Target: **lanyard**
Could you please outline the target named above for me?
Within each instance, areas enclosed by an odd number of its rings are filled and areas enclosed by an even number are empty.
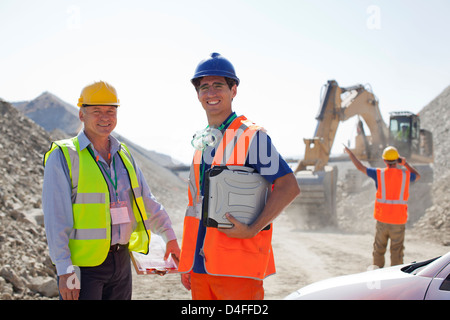
[[[117,201],[119,201],[119,198],[117,190],[118,177],[115,166],[115,158],[114,156],[112,162],[115,175],[115,179],[113,182],[113,180],[107,169],[106,170],[102,162],[100,162],[100,167],[104,170],[102,170],[106,175],[109,180],[113,186],[115,191]],[[97,163],[98,165],[99,163],[98,159],[99,161],[98,155],[96,158],[93,151],[88,145],[88,149],[91,154],[95,159]]]
[[[219,131],[223,129],[227,126],[236,118],[237,118],[236,112],[235,114],[233,111],[233,113],[228,120],[220,125],[217,129],[218,131],[219,129]],[[207,129],[209,126],[208,124]]]
[[[103,163],[100,163],[102,166],[109,180],[113,186],[116,194],[116,199],[118,200],[117,184],[118,178],[118,177],[115,166],[115,158],[114,156],[112,162],[115,175],[115,181],[113,181],[111,176],[108,172],[108,170],[103,167]]]
[[[220,131],[222,130],[230,124],[233,120],[237,118],[236,112],[235,114],[233,111],[233,113],[226,122],[223,123],[216,129]],[[203,159],[203,154],[204,150],[202,150],[202,158],[200,174],[200,181],[203,182],[203,178],[205,170],[205,163]],[[200,186],[202,188],[203,183],[201,183]],[[209,126],[208,124],[207,129]],[[219,145],[219,143],[216,144]]]

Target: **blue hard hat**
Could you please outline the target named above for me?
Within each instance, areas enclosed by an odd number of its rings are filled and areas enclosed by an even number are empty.
[[[236,75],[234,67],[229,60],[228,60],[219,53],[211,53],[209,57],[199,62],[194,75],[191,81],[192,83],[195,79],[207,76],[220,76],[230,78],[235,80],[238,86],[240,81]]]

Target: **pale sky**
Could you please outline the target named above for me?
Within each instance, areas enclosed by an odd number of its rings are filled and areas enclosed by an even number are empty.
[[[343,87],[359,84],[370,84],[379,101],[383,117],[387,122],[390,111],[403,110],[418,112],[450,84],[450,28],[448,22],[450,0],[413,1],[359,0],[282,0],[272,1],[258,0],[202,1],[196,0],[96,1],[56,0],[50,1],[0,0],[0,97],[8,101],[32,100],[46,90],[75,106],[83,86],[98,80],[108,81],[117,89],[121,103],[117,132],[148,149],[168,154],[185,163],[190,163],[193,152],[190,142],[194,133],[207,125],[205,116],[190,80],[199,61],[212,52],[219,52],[232,62],[241,81],[233,106],[234,110],[266,128],[279,152],[286,157],[300,157],[304,152],[303,138],[312,137],[316,124],[315,118],[319,106],[321,87],[329,80],[334,79]],[[352,118],[339,126],[332,153],[342,152],[341,142],[354,141],[356,118]]]

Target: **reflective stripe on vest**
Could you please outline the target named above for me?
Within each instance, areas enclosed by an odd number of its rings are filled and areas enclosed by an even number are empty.
[[[386,187],[385,176],[385,172],[384,170],[380,170],[380,178],[381,198],[377,198],[376,201],[380,203],[393,204],[407,204],[407,200],[404,200],[405,189],[406,187],[406,182],[407,174],[403,171],[401,171],[402,175],[401,191],[398,199],[387,199],[386,196]]]
[[[52,152],[57,148],[61,149],[64,155],[72,182],[72,194],[73,228],[69,236],[69,245],[72,263],[79,266],[96,266],[101,264],[107,256],[111,243],[110,195],[107,183],[97,163],[87,148],[80,150],[78,139],[74,138],[53,142],[51,149],[44,155],[44,165]],[[142,197],[138,196],[139,186],[136,173],[133,166],[131,156],[126,146],[123,144],[118,153],[128,173],[131,187],[133,191],[132,208],[137,225],[131,236],[129,244],[129,250],[147,253],[150,234],[146,229],[147,217]]]
[[[384,169],[377,169],[377,186],[378,186],[376,195],[374,213],[374,218],[381,222],[393,224],[405,224],[407,221],[407,206],[409,194],[409,189],[410,173],[397,168],[388,168]]]
[[[261,232],[252,239],[238,239],[230,238],[215,228],[208,227],[205,236],[203,249],[205,266],[207,273],[215,275],[241,277],[258,279],[262,279],[276,272],[271,244],[272,228]],[[190,171],[188,194],[189,204],[185,215],[182,246],[179,268],[179,272],[190,272],[193,267],[199,225],[201,217],[203,199],[200,193],[200,167],[202,155],[201,151],[196,151]],[[244,165],[246,160],[251,142],[260,128],[242,116],[235,119],[225,131],[221,141],[216,149],[216,152],[211,166],[220,165]]]

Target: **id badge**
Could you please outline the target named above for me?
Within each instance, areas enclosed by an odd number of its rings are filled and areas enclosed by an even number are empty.
[[[111,203],[110,207],[110,211],[112,223],[114,225],[128,223],[131,221],[128,213],[128,209],[125,202],[118,201],[118,202]]]

